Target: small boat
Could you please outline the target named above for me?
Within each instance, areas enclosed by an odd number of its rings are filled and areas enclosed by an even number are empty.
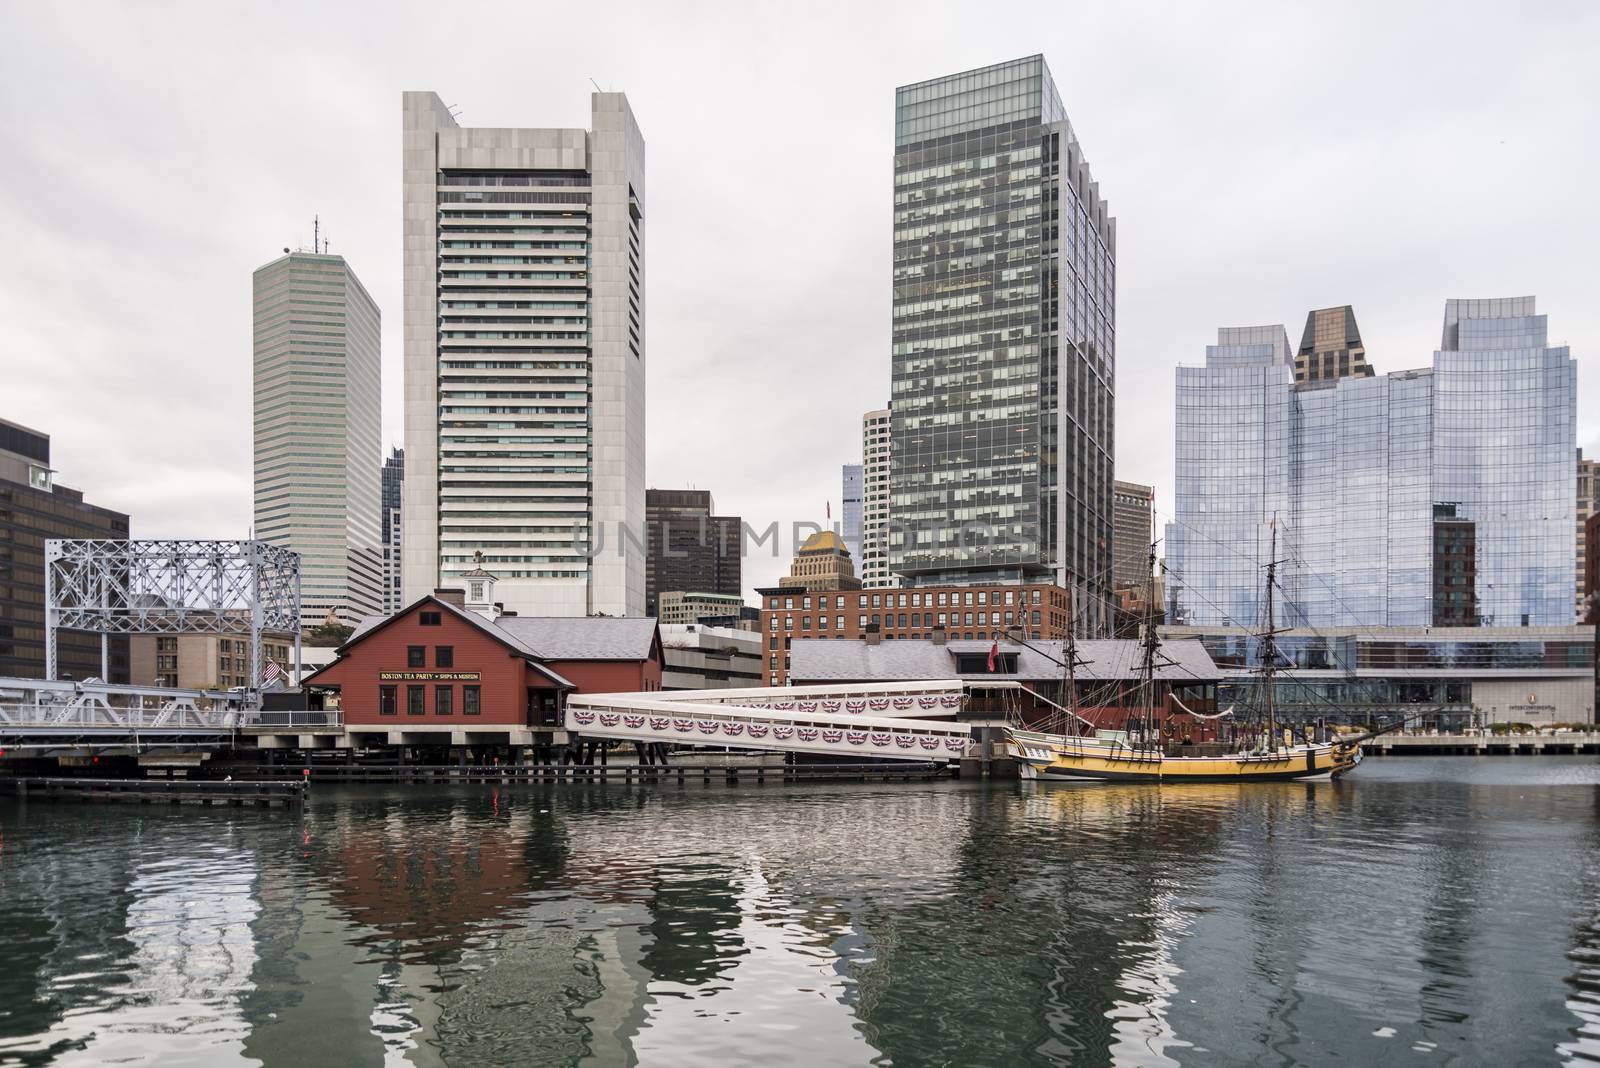
[[[1145,699],[1139,718],[1125,731],[1098,730],[1073,707],[1063,709],[1067,720],[1063,734],[1029,730],[1019,725],[1007,726],[1006,736],[1024,779],[1066,781],[1181,782],[1266,782],[1331,780],[1351,771],[1361,762],[1361,743],[1383,730],[1348,738],[1295,736],[1279,728],[1274,712],[1273,679],[1277,666],[1273,605],[1276,561],[1268,561],[1266,585],[1266,628],[1259,636],[1262,643],[1263,716],[1229,742],[1175,745],[1161,737],[1154,718],[1154,673],[1161,643],[1153,617],[1154,544],[1150,552],[1152,595],[1145,600],[1152,610],[1143,626],[1142,690]],[[1076,705],[1075,653],[1070,624],[1064,662],[1069,700]],[[1188,714],[1197,719],[1219,719],[1233,714],[1231,708],[1211,715]]]

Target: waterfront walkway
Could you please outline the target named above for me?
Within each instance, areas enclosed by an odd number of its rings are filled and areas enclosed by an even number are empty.
[[[1420,734],[1397,734],[1380,736],[1365,743],[1364,750],[1367,755],[1395,756],[1418,755],[1452,755],[1477,756],[1600,754],[1600,732],[1563,732],[1549,733],[1448,735]]]

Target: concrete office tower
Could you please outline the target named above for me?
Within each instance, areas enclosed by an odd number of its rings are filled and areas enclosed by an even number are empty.
[[[1313,311],[1308,314],[1299,348],[1294,359],[1294,375],[1297,386],[1311,387],[1349,377],[1373,377],[1375,371],[1366,361],[1365,351],[1352,307],[1347,305]]]
[[[847,549],[855,561],[862,560],[863,500],[864,489],[863,476],[864,468],[862,464],[844,464],[841,468],[841,510],[840,517],[842,536]]]
[[[863,488],[861,556],[855,560],[860,566],[860,580],[863,588],[882,588],[894,585],[894,577],[890,574],[888,551],[890,509],[891,421],[890,410],[886,408],[865,413],[863,417]]]
[[[80,491],[55,483],[48,435],[0,418],[0,677],[44,678],[46,674],[45,581],[45,542],[50,539],[92,539],[125,540],[129,537],[129,516],[87,503]],[[58,678],[80,680],[97,677],[122,684],[129,681],[128,638],[112,636],[106,644],[106,663],[103,669],[101,638],[84,632],[64,630],[58,631]]]
[[[1576,535],[1576,617],[1580,622],[1586,617],[1588,592],[1585,577],[1590,568],[1588,550],[1586,544],[1586,532],[1589,520],[1600,511],[1600,461],[1584,458],[1580,448],[1577,453]]]
[[[894,174],[893,353],[890,570],[913,585],[1006,581],[1073,581],[1091,634],[1104,630],[1111,589],[1116,226],[1093,179],[1042,55],[898,88]]]
[[[1276,620],[1278,626],[1345,627],[1468,625],[1495,627],[1570,625],[1573,611],[1576,366],[1567,348],[1548,346],[1546,317],[1536,314],[1533,297],[1448,301],[1443,339],[1430,367],[1365,378],[1343,377],[1323,388],[1297,388],[1283,326],[1224,330],[1203,365],[1177,369],[1175,521],[1166,528],[1169,623],[1251,627],[1261,625],[1261,577],[1275,525],[1282,595]]]
[[[714,516],[715,506],[710,491],[649,489],[646,493],[647,529],[646,614],[658,615],[660,596],[668,592],[682,594],[696,592],[724,595],[742,604],[741,516]]]
[[[1137,588],[1142,590],[1147,584],[1150,576],[1149,553],[1152,540],[1152,507],[1153,487],[1116,480],[1114,484],[1114,584],[1117,589]]]
[[[382,471],[382,544],[384,571],[384,613],[393,614],[406,605],[401,596],[402,501],[405,465],[403,449],[394,448]]]
[[[382,609],[380,312],[342,256],[297,252],[276,259],[254,271],[254,536],[301,554],[302,624],[319,626],[331,612],[349,626]]]
[[[403,93],[405,281],[405,478],[402,553],[405,600],[457,583],[480,550],[506,608],[527,615],[641,615],[645,608],[645,145],[623,93],[594,93],[590,129],[467,128],[459,126],[439,97],[430,92]]]

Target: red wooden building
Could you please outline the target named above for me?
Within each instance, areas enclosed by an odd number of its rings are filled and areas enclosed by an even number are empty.
[[[305,678],[303,685],[324,708],[339,707],[345,727],[345,744],[358,748],[376,745],[523,746],[565,743],[561,715],[569,693],[635,692],[660,689],[662,653],[656,621],[650,618],[603,618],[529,617],[464,608],[460,591],[441,590],[388,617],[365,621],[339,650],[335,661]]]

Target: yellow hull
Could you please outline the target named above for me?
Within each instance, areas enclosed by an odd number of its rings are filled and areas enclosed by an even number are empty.
[[[1234,753],[1217,756],[1169,756],[1159,752],[1136,749],[1120,742],[1060,736],[1007,729],[1007,735],[1027,777],[1091,781],[1194,782],[1262,782],[1331,779],[1352,770],[1360,760],[1359,746],[1342,746],[1337,744],[1299,745],[1265,753]]]

